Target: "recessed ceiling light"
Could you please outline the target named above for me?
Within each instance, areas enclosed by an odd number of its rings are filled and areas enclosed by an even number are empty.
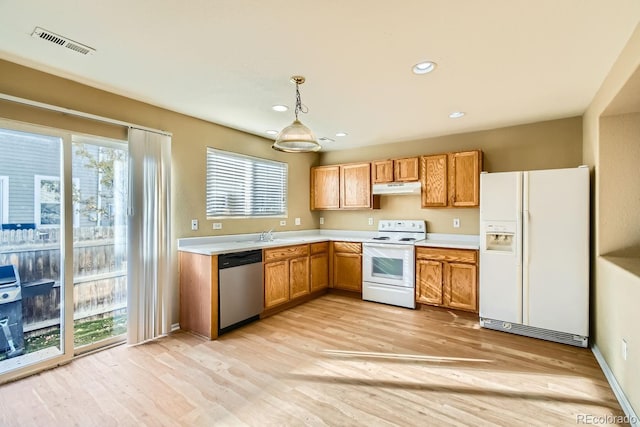
[[[338,137],[343,137],[349,135],[345,132],[337,132],[336,135]]]
[[[454,119],[464,117],[466,113],[465,112],[457,111],[449,114],[449,118],[450,118]]]
[[[279,132],[276,130],[266,130],[266,133],[270,135],[277,135]]]
[[[327,137],[320,137],[319,140],[323,142],[334,142],[336,141],[332,139]]]
[[[283,112],[288,111],[289,107],[285,105],[273,105],[272,108],[275,111],[279,112]]]
[[[435,62],[429,61],[426,61],[415,64],[412,69],[412,70],[414,74],[425,74],[429,73],[435,69],[437,65]]]

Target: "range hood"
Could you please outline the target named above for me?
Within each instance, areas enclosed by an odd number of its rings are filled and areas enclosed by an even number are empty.
[[[373,184],[372,190],[374,195],[415,195],[421,193],[421,182],[392,182],[394,183]]]

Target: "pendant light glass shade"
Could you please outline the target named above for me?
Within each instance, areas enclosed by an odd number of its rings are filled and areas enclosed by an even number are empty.
[[[278,135],[272,147],[277,150],[287,152],[314,152],[320,150],[321,147],[312,131],[300,121],[296,119],[292,124],[284,128]]]
[[[294,76],[290,79],[296,83],[296,98],[295,119],[293,123],[283,129],[277,136],[272,148],[279,151],[294,153],[313,152],[320,150],[321,146],[317,141],[316,137],[310,129],[298,120],[298,112],[306,112],[306,106],[304,110],[300,98],[299,85],[305,82],[305,78],[301,76]]]

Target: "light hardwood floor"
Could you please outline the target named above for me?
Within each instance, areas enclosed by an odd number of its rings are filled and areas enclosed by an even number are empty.
[[[154,342],[134,347],[121,346],[83,357],[64,366],[0,387],[0,426],[191,426],[238,425],[265,426],[328,425],[332,426],[527,425],[576,425],[578,415],[624,415],[590,350],[480,329],[475,315],[436,308],[412,310],[372,303],[330,293],[318,299],[254,323],[210,341],[180,332]]]

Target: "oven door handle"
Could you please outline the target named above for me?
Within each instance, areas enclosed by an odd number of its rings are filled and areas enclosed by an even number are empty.
[[[393,244],[371,243],[365,242],[367,243],[363,243],[363,247],[366,248],[371,248],[392,249],[398,249],[405,250],[409,249],[412,250],[414,246],[412,245]]]

